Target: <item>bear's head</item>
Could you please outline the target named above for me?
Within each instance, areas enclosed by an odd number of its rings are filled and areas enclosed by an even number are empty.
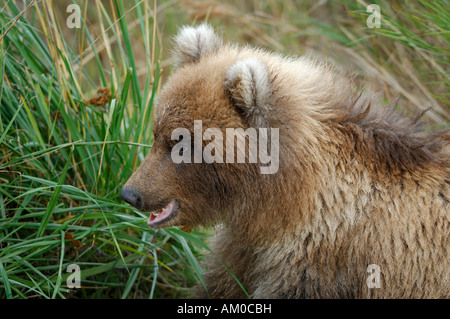
[[[258,201],[257,196],[250,199],[244,194],[248,191],[258,193],[258,189],[248,189],[249,185],[256,185],[262,176],[260,159],[250,160],[251,152],[237,143],[238,136],[244,136],[249,150],[250,144],[247,128],[258,129],[269,128],[272,95],[271,78],[267,64],[259,56],[257,50],[241,49],[232,45],[223,45],[220,37],[216,35],[210,26],[203,24],[196,27],[183,27],[175,38],[175,52],[176,68],[158,97],[153,128],[154,142],[151,151],[124,186],[120,193],[121,198],[139,210],[151,213],[148,221],[149,227],[164,227],[178,225],[210,225],[233,216],[237,210],[242,212],[255,206],[252,200]],[[226,129],[234,129],[237,149],[233,148],[233,152],[225,147]],[[208,147],[213,160],[203,157]],[[243,152],[245,158],[244,162],[237,160],[239,152]],[[201,158],[196,158],[196,152],[201,144],[200,154]],[[226,161],[227,156],[234,160]]]

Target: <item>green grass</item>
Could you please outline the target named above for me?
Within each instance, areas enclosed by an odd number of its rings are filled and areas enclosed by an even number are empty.
[[[107,61],[95,51],[101,40],[94,42],[88,28],[74,30],[69,40],[85,38],[94,55],[90,62],[82,64],[82,58],[76,53],[79,43],[66,41],[63,34],[65,26],[56,19],[56,13],[49,2],[30,7],[25,15],[16,21],[21,12],[13,1],[6,1],[0,15],[1,52],[0,65],[0,119],[0,298],[63,298],[72,297],[153,298],[189,296],[188,288],[198,281],[202,270],[198,263],[199,247],[186,240],[185,233],[177,229],[151,230],[146,225],[146,215],[132,210],[118,198],[119,190],[151,147],[151,115],[160,78],[160,70],[156,59],[147,61],[147,74],[144,81],[139,81],[123,2],[118,0],[113,2],[118,23],[111,23],[108,35],[116,37],[117,43],[113,45],[106,40],[101,44],[109,46]],[[138,1],[134,9],[141,12],[138,22],[142,38],[150,40],[153,33],[152,21],[144,18],[152,9]],[[74,263],[81,267],[82,289],[66,289],[67,266]],[[89,92],[94,92],[101,87],[109,88],[111,96],[103,106],[86,103]],[[114,20],[99,1],[96,12],[105,22]],[[150,52],[151,41],[145,41],[145,49]],[[202,238],[203,234],[194,232],[190,237]]]
[[[366,83],[383,91],[387,102],[397,95],[404,97],[401,106],[414,113],[431,106],[426,118],[437,127],[449,127],[449,89],[448,75],[450,19],[447,0],[380,2],[382,20],[381,29],[367,29],[366,22],[368,15],[365,1],[237,1],[170,1],[77,0],[83,16],[82,29],[68,29],[65,23],[67,1],[25,1],[26,12],[23,1],[0,0],[0,298],[184,298],[190,296],[190,287],[200,280],[202,252],[210,250],[205,244],[206,233],[199,231],[186,233],[177,228],[154,231],[146,226],[146,215],[133,210],[117,197],[120,189],[151,148],[152,111],[160,88],[171,71],[170,39],[181,25],[207,21],[214,25],[227,41],[247,43],[290,55],[311,54],[334,59],[343,69],[364,74]],[[82,289],[68,289],[66,283],[70,263],[81,267]]]

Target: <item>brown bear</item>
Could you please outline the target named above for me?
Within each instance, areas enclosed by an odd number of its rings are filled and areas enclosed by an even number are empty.
[[[392,106],[383,106],[378,95],[360,90],[353,79],[342,74],[329,65],[307,57],[289,58],[246,46],[226,45],[210,26],[203,24],[196,27],[183,27],[175,39],[176,69],[160,93],[155,113],[154,142],[151,152],[121,190],[121,198],[142,211],[150,212],[149,227],[215,225],[216,234],[209,245],[216,256],[209,257],[204,277],[207,290],[200,288],[198,297],[237,298],[246,297],[242,286],[252,298],[448,298],[450,294],[450,169],[449,132],[424,130],[418,121],[421,116],[405,117]],[[258,129],[277,129],[278,135],[258,140],[257,149],[265,143],[268,150],[278,149],[275,170],[263,173],[262,169],[270,164],[257,154],[251,158],[249,128]],[[193,159],[199,144],[205,155],[208,144],[214,151],[214,161]],[[231,147],[216,147],[240,139],[245,142]],[[195,127],[199,120],[201,136],[196,136]],[[235,135],[228,138],[226,129],[235,129]],[[239,154],[244,154],[245,161],[235,161]],[[173,159],[182,155],[183,161]]]

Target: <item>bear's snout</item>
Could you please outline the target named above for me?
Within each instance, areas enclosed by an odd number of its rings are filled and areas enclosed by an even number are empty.
[[[128,203],[134,207],[140,210],[143,208],[143,203],[142,196],[135,191],[124,187],[125,188],[122,188],[119,195],[121,199]]]

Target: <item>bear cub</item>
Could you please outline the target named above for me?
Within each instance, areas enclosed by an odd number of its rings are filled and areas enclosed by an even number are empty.
[[[423,129],[418,117],[405,117],[392,106],[383,106],[379,95],[360,90],[355,80],[342,74],[328,64],[306,57],[290,58],[251,47],[224,43],[209,25],[203,24],[196,27],[184,27],[174,39],[176,68],[158,97],[153,128],[154,143],[151,151],[121,190],[120,197],[140,210],[151,213],[147,223],[154,228],[174,226],[214,226],[216,233],[209,245],[217,256],[210,256],[206,264],[204,278],[207,290],[199,286],[197,297],[240,298],[247,296],[229,271],[230,269],[252,298],[448,298],[450,294],[450,156],[448,131],[429,132]]]

